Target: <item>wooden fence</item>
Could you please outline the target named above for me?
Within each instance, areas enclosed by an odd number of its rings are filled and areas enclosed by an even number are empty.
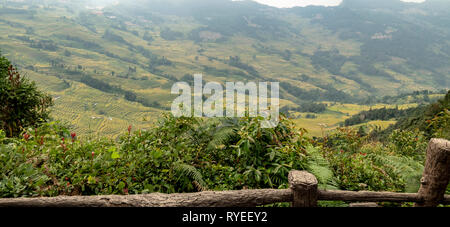
[[[269,189],[226,191],[210,191],[195,193],[167,194],[156,193],[140,195],[130,195],[122,196],[118,195],[102,196],[63,196],[48,198],[26,198],[0,199],[0,207],[252,207],[282,202],[290,202],[293,207],[316,207],[319,200],[330,201],[363,202],[415,202],[415,207],[433,207],[439,204],[450,204],[450,195],[444,195],[450,179],[450,141],[439,139],[431,139],[427,149],[427,158],[419,192],[413,193],[371,192],[367,191],[355,192],[351,191],[323,190],[318,190],[318,182],[315,176],[305,171],[290,171],[289,178],[290,189]],[[367,204],[362,206],[371,206]]]

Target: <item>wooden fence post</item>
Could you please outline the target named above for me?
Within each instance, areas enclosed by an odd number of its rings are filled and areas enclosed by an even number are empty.
[[[293,192],[293,198],[292,207],[316,207],[318,198],[318,182],[315,176],[305,171],[291,171],[288,178],[289,180],[290,188]]]
[[[415,207],[434,207],[438,205],[440,201],[444,200],[444,195],[450,179],[450,141],[442,139],[432,139],[429,143],[427,150],[425,168],[421,182],[421,186],[418,194],[422,202],[416,203]]]

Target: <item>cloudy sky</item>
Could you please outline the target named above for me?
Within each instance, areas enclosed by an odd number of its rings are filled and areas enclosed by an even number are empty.
[[[277,7],[283,8],[287,8],[297,6],[317,5],[330,6],[334,6],[338,5],[343,1],[341,0],[253,0],[255,1],[264,4]],[[410,2],[422,2],[426,0],[403,0],[401,1]]]

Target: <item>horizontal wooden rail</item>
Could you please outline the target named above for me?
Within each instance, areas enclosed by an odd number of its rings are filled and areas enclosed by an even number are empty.
[[[318,199],[321,200],[334,201],[357,202],[422,202],[425,200],[417,193],[405,193],[383,192],[379,192],[361,191],[357,192],[353,191],[337,191],[339,190],[333,191],[319,190],[318,193],[319,194]],[[450,204],[450,195],[446,195],[440,203],[445,204]]]
[[[292,191],[289,189],[280,190],[270,189],[263,189],[261,190],[220,191],[215,192],[210,191],[195,193],[164,194],[156,193],[141,195],[130,195],[122,196],[118,195],[102,196],[64,196],[49,198],[28,198],[6,199],[0,199],[0,207],[252,207],[281,202],[292,202]]]
[[[282,202],[293,202],[293,191],[290,189],[282,189],[278,190],[270,189],[262,189],[260,190],[220,191],[216,192],[210,191],[195,193],[166,194],[156,193],[140,195],[120,195],[98,196],[69,196],[30,198],[12,198],[0,199],[0,207],[252,207]],[[318,190],[318,200],[356,202],[423,202],[418,193],[367,192],[335,191]],[[450,196],[446,195],[441,203],[444,204],[450,204]]]

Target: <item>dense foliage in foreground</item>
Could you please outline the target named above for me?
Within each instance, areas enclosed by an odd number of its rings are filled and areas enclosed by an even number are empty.
[[[286,119],[275,129],[263,129],[259,127],[260,118],[245,118],[238,120],[226,119],[206,122],[200,119],[190,118],[174,118],[167,114],[156,127],[148,131],[138,131],[132,134],[130,128],[129,133],[121,137],[117,142],[106,139],[85,140],[79,141],[74,134],[53,123],[34,130],[30,129],[19,139],[8,139],[2,131],[0,139],[0,164],[1,168],[0,189],[0,197],[110,194],[144,193],[153,192],[188,192],[208,189],[217,190],[251,188],[286,188],[288,172],[292,169],[306,169],[306,153],[305,146],[311,142],[303,136],[303,131],[294,131],[292,126]]]
[[[341,128],[324,138],[313,140],[308,138],[305,130],[295,128],[291,121],[281,116],[281,124],[273,129],[264,129],[260,127],[261,118],[221,119],[175,118],[169,114],[163,115],[155,127],[148,130],[133,131],[131,125],[126,133],[116,141],[104,138],[87,139],[79,139],[75,133],[58,123],[48,123],[36,128],[26,129],[20,137],[8,138],[5,132],[0,130],[0,197],[23,197],[69,195],[132,194],[158,192],[168,193],[179,192],[192,192],[206,190],[226,190],[256,188],[288,188],[288,172],[293,169],[310,171],[318,178],[321,188],[351,190],[363,190],[407,192],[417,192],[423,168],[425,149],[430,136],[447,138],[449,125],[448,106],[443,105],[444,101],[440,101],[441,110],[433,118],[425,120],[429,131],[413,130],[393,130],[386,141],[382,142],[373,141],[371,135],[361,135],[360,131],[348,128]]]
[[[79,140],[76,135],[57,123],[50,123],[36,129],[28,129],[21,138],[6,138],[4,132],[0,132],[0,197],[118,194],[190,192],[206,190],[225,190],[255,188],[288,188],[288,172],[293,169],[310,171],[318,177],[321,187],[334,189],[359,190],[416,191],[423,168],[423,158],[427,140],[420,132],[396,131],[391,135],[391,141],[385,145],[377,142],[369,142],[354,130],[343,128],[321,141],[313,141],[306,137],[304,130],[294,128],[290,121],[283,118],[280,125],[273,129],[263,129],[259,127],[261,119],[255,118],[205,120],[194,118],[175,118],[170,115],[165,115],[156,127],[147,131],[140,130],[132,133],[132,128],[117,141],[106,139],[87,139]]]

